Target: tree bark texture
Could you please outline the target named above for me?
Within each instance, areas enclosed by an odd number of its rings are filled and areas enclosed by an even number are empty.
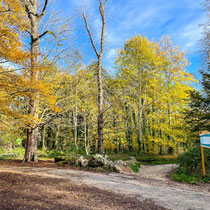
[[[31,54],[31,66],[29,78],[30,78],[32,84],[38,80],[40,69],[40,41],[39,43],[40,38],[46,34],[46,32],[41,35],[39,35],[39,25],[41,20],[45,14],[45,11],[47,6],[48,0],[45,0],[45,3],[42,11],[41,14],[38,14],[37,7],[38,7],[37,2],[37,0],[32,1],[30,0],[20,0],[25,8],[26,13],[27,13],[30,24],[30,32],[31,44],[30,42],[31,48],[30,50]],[[38,130],[38,126],[35,122],[35,124],[30,126],[27,130],[27,134],[26,147],[24,159],[25,162],[36,161],[37,161],[37,152]],[[31,88],[30,92],[35,96],[29,98],[29,109],[28,114],[32,116],[36,119],[38,119],[39,102],[38,101],[38,94],[34,92]]]

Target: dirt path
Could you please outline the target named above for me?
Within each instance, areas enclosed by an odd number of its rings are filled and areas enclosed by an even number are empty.
[[[142,201],[147,199],[151,199],[158,205],[171,209],[197,209],[210,210],[210,198],[209,185],[199,186],[195,186],[180,184],[175,183],[166,178],[166,174],[176,165],[148,166],[143,166],[140,170],[139,174],[133,176],[123,175],[115,173],[105,174],[96,173],[66,169],[40,168],[23,167],[5,166],[0,166],[0,172],[15,173],[27,175],[35,175],[54,178],[60,178],[73,181],[77,183],[83,183],[87,185],[96,187],[102,190],[108,190],[112,192],[124,194],[130,196],[137,196]]]
[[[149,179],[157,180],[162,181],[168,181],[167,175],[173,170],[179,166],[175,164],[166,164],[164,165],[157,165],[153,166],[147,165],[141,165],[141,167],[139,171],[138,176],[142,178]]]

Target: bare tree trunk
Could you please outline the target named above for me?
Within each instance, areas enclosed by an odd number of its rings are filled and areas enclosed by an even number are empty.
[[[104,102],[103,101],[103,92],[102,73],[102,61],[104,50],[104,45],[105,25],[105,11],[104,11],[108,0],[105,0],[104,4],[103,5],[102,0],[99,0],[99,5],[100,3],[99,10],[101,17],[102,22],[101,41],[101,45],[100,43],[101,49],[99,54],[98,51],[94,42],[93,39],[92,35],[89,29],[87,19],[85,14],[83,11],[83,18],[85,22],[87,31],[93,48],[95,52],[98,59],[97,74],[98,95],[98,153],[101,154],[103,153],[103,129],[104,125],[103,114],[104,113],[103,106]]]
[[[102,78],[102,57],[100,56],[98,64],[98,153],[101,154],[103,153],[103,127],[104,123],[103,118],[103,95]]]
[[[87,119],[85,115],[84,124],[84,131],[85,145],[85,151],[88,156],[89,154],[88,148],[89,148],[88,140],[87,137],[88,139],[87,130]]]
[[[137,110],[137,134],[138,150],[139,155],[141,152],[142,135],[142,125],[141,127],[142,123],[141,125],[142,121],[142,87],[141,80],[138,85],[138,100],[137,107],[138,105]]]
[[[45,124],[43,127],[42,141],[42,150],[45,150]]]
[[[78,146],[77,141],[78,137],[77,133],[78,135],[77,127],[78,129],[78,125],[76,124],[78,124],[77,115],[77,100],[76,102],[75,112],[74,116],[75,114],[74,118],[74,122],[75,130],[74,141],[76,150],[77,152]]]
[[[37,9],[38,5],[37,4],[37,0],[32,1],[28,0],[20,0],[23,4],[24,6],[30,22],[31,30],[30,28],[31,44],[31,67],[30,74],[29,76],[32,84],[38,80],[40,69],[40,41],[39,43],[40,38],[46,34],[48,32],[45,32],[41,35],[39,35],[39,25],[41,20],[45,14],[45,11],[47,6],[48,0],[45,0],[44,8],[43,9],[41,14],[39,16]],[[27,136],[26,147],[25,156],[23,161],[28,162],[33,161],[37,161],[37,152],[38,130],[38,126],[35,122],[35,125],[29,126],[31,127],[27,129]],[[38,94],[31,90],[31,93],[35,95],[34,96],[29,98],[29,110],[28,114],[33,116],[36,119],[38,119],[38,113],[39,107],[38,98]]]
[[[131,153],[133,150],[132,143],[132,139],[131,137],[132,133],[131,126],[131,122],[130,109],[128,104],[126,103],[128,102],[125,102],[125,106],[126,120],[125,118],[126,122],[126,141],[127,139],[129,153]],[[135,116],[135,113],[131,113],[134,114]],[[133,116],[134,118],[136,117],[134,116]],[[134,123],[135,125],[135,122]]]

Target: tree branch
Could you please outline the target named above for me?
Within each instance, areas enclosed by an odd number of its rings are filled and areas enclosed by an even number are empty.
[[[93,40],[92,35],[89,29],[87,19],[85,14],[83,11],[82,15],[83,13],[83,18],[85,22],[86,28],[88,32],[90,40],[91,40],[91,43],[93,47],[98,58],[99,58],[99,54]]]
[[[46,8],[47,8],[48,0],[45,0],[45,3],[42,11],[40,15],[39,16],[40,20],[45,14]]]
[[[104,7],[105,8],[108,1],[109,0],[105,0]]]
[[[10,7],[9,9],[4,11],[0,11],[0,13],[10,12],[11,11]]]
[[[29,0],[32,6],[33,4],[34,6],[34,2],[31,0]]]
[[[100,56],[102,56],[104,51],[104,42],[105,28],[105,15],[104,8],[106,6],[107,0],[105,2],[104,7],[103,5],[101,0],[99,0],[100,5],[99,9],[102,21],[102,25],[101,40],[101,51]]]
[[[104,9],[105,8],[108,1],[109,0],[105,0],[104,5],[103,5],[101,0],[99,0],[100,6],[101,7]]]
[[[49,30],[46,31],[39,36],[39,40],[40,39],[49,32],[47,31]]]

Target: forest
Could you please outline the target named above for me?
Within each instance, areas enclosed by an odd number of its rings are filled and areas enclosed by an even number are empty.
[[[117,51],[114,59],[114,73],[109,71],[103,64],[105,58],[104,54],[107,49],[106,42],[106,30],[107,26],[106,9],[110,6],[108,1],[98,0],[98,14],[101,27],[97,35],[92,30],[90,20],[85,8],[78,12],[83,21],[83,25],[87,39],[92,51],[84,53],[93,55],[93,59],[85,62],[84,56],[81,50],[75,46],[74,28],[72,22],[72,18],[66,19],[62,18],[58,12],[52,12],[49,0],[42,1],[20,0],[1,0],[0,5],[1,27],[0,38],[0,150],[11,152],[15,148],[25,148],[24,162],[38,161],[37,151],[52,151],[85,154],[118,154],[122,153],[140,155],[179,155],[199,143],[199,131],[209,130],[209,40],[208,23],[202,23],[203,33],[203,38],[200,42],[202,54],[202,64],[200,68],[200,82],[189,70],[190,63],[187,58],[187,53],[174,43],[170,37],[164,34],[160,40],[154,40],[140,34],[135,35],[126,40]],[[195,88],[195,83],[199,84],[199,89]],[[99,33],[100,38],[96,39]]]
[[[164,210],[209,209],[210,191],[210,41],[210,0],[145,0],[18,0],[0,0],[0,210],[38,209],[87,210],[97,209],[106,210]]]

